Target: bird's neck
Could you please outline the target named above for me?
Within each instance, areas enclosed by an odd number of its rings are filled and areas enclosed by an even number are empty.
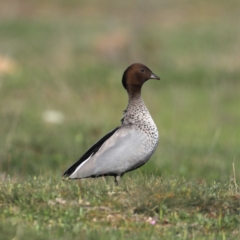
[[[135,112],[134,108],[135,109],[140,109],[138,110],[142,109],[142,110],[146,108],[146,107],[141,96],[141,91],[136,92],[137,91],[132,92],[128,92],[129,96],[128,97],[128,108],[127,106],[128,113],[130,109],[130,112]]]
[[[122,122],[125,125],[132,124],[137,125],[141,125],[144,120],[145,119],[141,119],[140,114],[141,116],[143,115],[148,116],[149,114],[149,113],[142,99],[141,94],[140,92],[136,93],[135,91],[134,94],[129,94],[128,104],[127,108],[124,113],[124,116]]]
[[[141,87],[139,86],[135,86],[131,85],[129,86],[128,86],[127,90],[129,98],[129,103],[131,100],[135,100],[139,99],[142,100],[141,97]]]

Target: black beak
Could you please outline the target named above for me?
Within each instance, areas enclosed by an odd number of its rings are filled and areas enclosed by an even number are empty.
[[[149,79],[153,79],[160,80],[160,78],[153,73],[152,73]]]

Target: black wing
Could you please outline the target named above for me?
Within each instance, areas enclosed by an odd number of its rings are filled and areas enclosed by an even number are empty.
[[[68,169],[64,172],[63,176],[66,177],[70,176],[80,164],[86,160],[90,155],[94,155],[100,148],[106,140],[110,138],[120,127],[118,127],[116,128],[107,134],[103,137],[90,148],[81,158]]]

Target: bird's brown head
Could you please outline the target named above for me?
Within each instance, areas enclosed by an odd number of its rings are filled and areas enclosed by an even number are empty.
[[[135,63],[131,65],[125,70],[125,71],[122,78],[122,83],[124,87],[128,92],[129,94],[133,95],[141,92],[141,88],[144,83],[145,82],[150,79],[154,79],[159,80],[161,79],[153,73],[149,68],[144,65],[140,63]]]

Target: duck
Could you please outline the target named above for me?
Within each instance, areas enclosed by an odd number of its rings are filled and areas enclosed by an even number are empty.
[[[128,95],[128,105],[121,120],[121,125],[117,127],[105,135],[86,151],[81,158],[66,170],[63,174],[64,178],[72,179],[95,178],[104,176],[113,176],[116,185],[119,185],[120,178],[126,173],[134,170],[142,166],[148,161],[155,151],[158,145],[159,139],[159,135],[158,130],[141,96],[142,85],[150,79],[159,80],[161,79],[156,75],[146,66],[140,63],[134,63],[125,70],[122,77],[122,84]]]

